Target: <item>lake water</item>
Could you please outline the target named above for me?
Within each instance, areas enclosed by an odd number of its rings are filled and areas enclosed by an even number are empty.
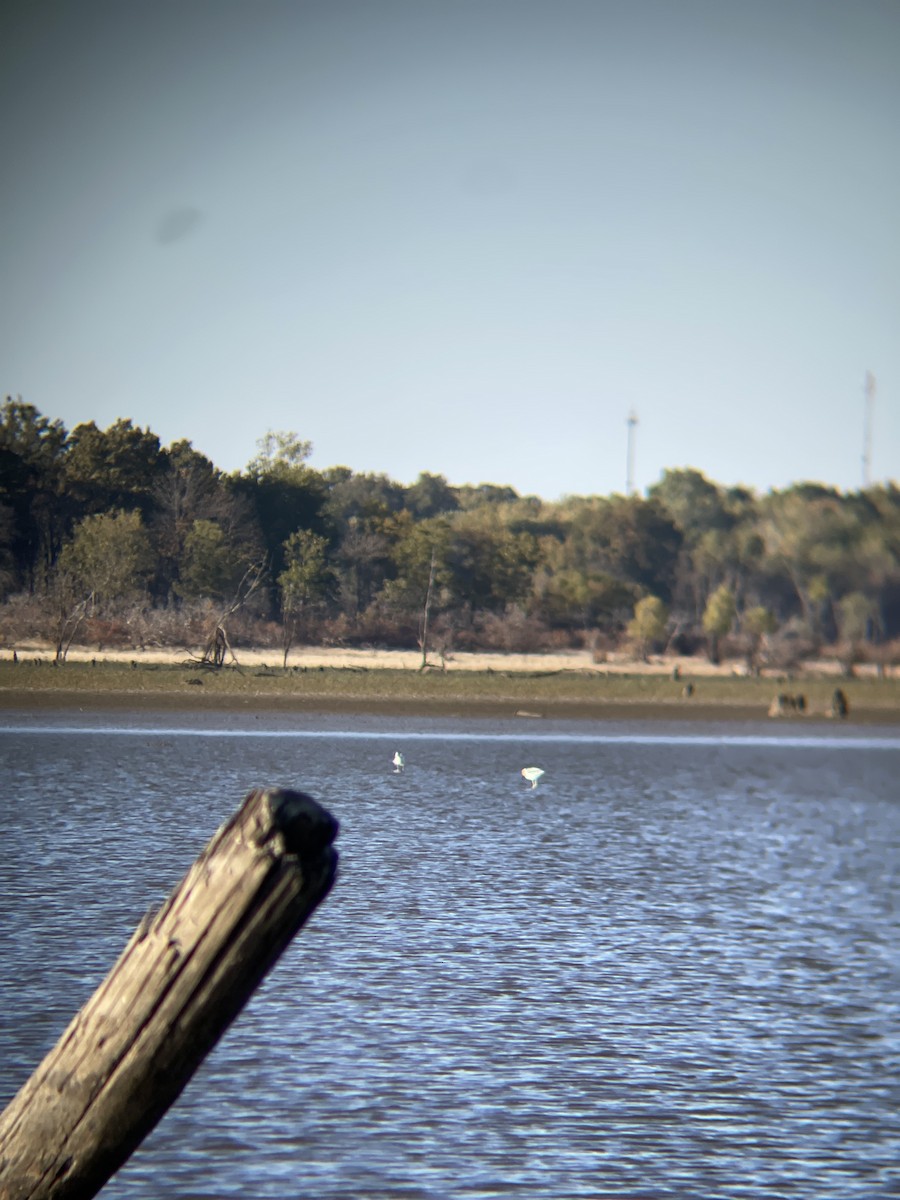
[[[9,1100],[109,968],[145,910],[165,897],[217,828],[253,786],[292,786],[316,796],[341,821],[339,877],[334,889],[158,1128],[102,1193],[109,1198],[231,1197],[482,1200],[499,1197],[837,1198],[900,1196],[900,740],[893,731],[817,725],[681,726],[262,716],[6,715],[0,737],[3,789],[0,801],[0,1107]],[[525,764],[547,772],[535,791],[518,774]],[[408,766],[394,775],[390,759],[399,748]]]

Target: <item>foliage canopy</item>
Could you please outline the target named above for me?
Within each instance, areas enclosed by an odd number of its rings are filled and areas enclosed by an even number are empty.
[[[758,497],[744,488],[723,488],[694,469],[667,470],[646,496],[574,496],[552,504],[496,484],[455,487],[442,476],[423,472],[412,485],[338,466],[321,472],[310,466],[312,445],[293,432],[268,432],[244,472],[225,475],[185,439],[162,448],[155,434],[122,418],[103,431],[90,421],[70,432],[18,398],[0,405],[0,601],[27,595],[50,611],[90,594],[93,610],[121,617],[129,606],[162,614],[194,603],[223,604],[249,572],[266,587],[254,587],[249,612],[280,627],[287,649],[299,632],[305,639],[411,644],[420,636],[421,613],[427,608],[430,632],[448,648],[529,641],[537,647],[629,636],[645,651],[667,635],[680,642],[706,638],[711,652],[727,637],[742,637],[753,660],[782,630],[813,645],[841,639],[855,654],[900,637],[900,493],[893,483],[847,494],[809,482]]]

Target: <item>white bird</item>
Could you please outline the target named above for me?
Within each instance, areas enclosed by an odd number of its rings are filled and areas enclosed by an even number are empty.
[[[403,769],[405,764],[403,755],[398,751],[396,751],[392,760],[394,767],[394,773],[400,773]]]
[[[532,766],[521,769],[521,775],[527,780],[531,782],[532,789],[536,788],[539,780],[545,773],[542,768]]]

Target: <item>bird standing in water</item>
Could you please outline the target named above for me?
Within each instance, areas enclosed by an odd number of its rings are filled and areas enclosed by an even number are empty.
[[[539,780],[545,772],[541,767],[526,767],[521,770],[521,775],[527,780],[531,782],[532,789],[536,788]]]
[[[401,773],[405,764],[403,755],[398,751],[396,751],[392,760],[394,767],[394,773]]]

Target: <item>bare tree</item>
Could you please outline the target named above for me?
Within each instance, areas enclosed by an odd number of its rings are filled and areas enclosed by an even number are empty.
[[[425,671],[428,667],[428,644],[430,615],[436,572],[436,550],[432,546],[429,575],[424,603],[420,637],[419,641],[422,652],[422,660],[419,671]]]
[[[243,575],[233,596],[216,618],[202,655],[199,660],[201,665],[217,669],[223,667],[229,654],[234,664],[238,665],[237,658],[229,641],[225,625],[227,620],[247,605],[251,598],[262,589],[267,577],[267,564],[261,560],[250,565]]]
[[[66,661],[68,652],[83,621],[92,615],[95,599],[93,591],[86,595],[75,593],[70,580],[63,581],[58,579],[54,583],[53,592],[57,605],[57,612],[55,626],[55,651],[54,662],[59,665]]]

